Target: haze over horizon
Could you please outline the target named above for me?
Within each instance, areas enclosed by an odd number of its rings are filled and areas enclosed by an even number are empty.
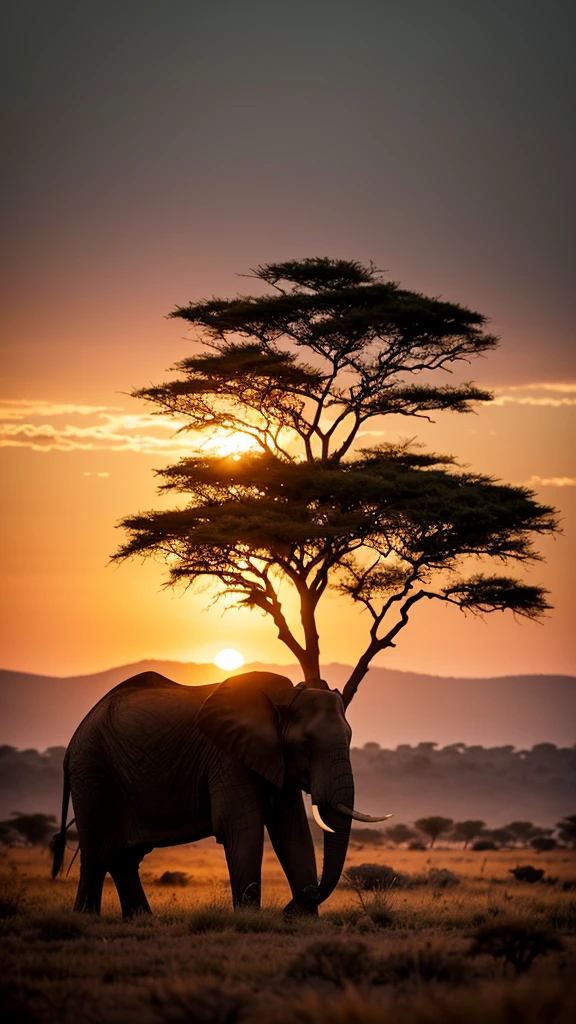
[[[529,567],[526,580],[549,588],[553,609],[541,625],[498,614],[481,620],[444,606],[421,608],[377,666],[458,678],[575,671],[573,572],[576,555],[575,407],[571,210],[574,170],[569,124],[571,4],[461,5],[452,0],[350,5],[337,0],[274,6],[255,0],[243,5],[107,0],[88,7],[64,0],[55,6],[32,0],[6,13],[9,143],[3,168],[8,196],[2,383],[0,387],[0,464],[5,485],[1,511],[3,612],[0,664],[12,670],[71,676],[146,658],[211,661],[222,647],[237,648],[248,662],[289,663],[272,624],[255,613],[209,607],[206,595],[162,590],[163,568],[154,564],[107,565],[120,539],[114,527],[123,515],[160,506],[153,471],[187,451],[187,439],[128,395],[132,388],[165,379],[166,368],[193,351],[190,336],[165,314],[190,299],[249,291],[255,282],[236,276],[265,261],[321,255],[374,261],[388,280],[480,310],[503,340],[500,349],[447,380],[472,380],[495,391],[496,400],[469,416],[441,413],[434,424],[392,416],[359,441],[365,445],[415,436],[433,451],[452,453],[473,470],[534,487],[541,501],[560,507],[564,535],[538,543],[545,560]],[[323,661],[353,663],[365,644],[367,619],[333,595],[319,612]]]
[[[520,749],[551,742],[562,747],[573,747],[576,740],[576,676],[532,675],[467,679],[426,675],[374,668],[366,676],[347,712],[355,747],[374,741],[388,748],[431,741],[441,746],[457,743],[490,747],[511,745]],[[219,669],[216,665],[145,660],[131,665],[119,666],[92,675],[60,678],[21,674],[0,669],[0,744],[41,749],[66,744],[86,712],[111,688],[140,671],[154,670],[181,684],[194,686],[218,682],[252,668],[277,671],[288,676],[295,685],[303,678],[300,666],[260,663],[244,666],[232,672]],[[329,685],[342,690],[350,672],[347,666],[335,663],[322,667]]]

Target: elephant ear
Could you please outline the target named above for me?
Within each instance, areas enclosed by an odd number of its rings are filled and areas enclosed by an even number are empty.
[[[202,705],[196,717],[196,723],[200,729],[216,746],[239,759],[248,767],[276,786],[281,787],[284,780],[284,766],[275,703],[285,703],[293,691],[292,683],[285,677],[259,672],[244,674],[225,680]]]

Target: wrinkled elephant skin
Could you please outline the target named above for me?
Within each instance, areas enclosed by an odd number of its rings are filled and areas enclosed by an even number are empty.
[[[80,845],[81,871],[75,909],[99,913],[105,873],[113,875],[124,915],[150,910],[138,876],[141,858],[155,847],[188,843],[213,835],[224,845],[235,906],[259,906],[264,832],[265,826],[293,894],[286,912],[314,913],[338,883],[347,851],[351,820],[336,809],[338,804],[354,807],[354,789],[349,757],[350,732],[340,694],[323,684],[295,686],[284,676],[262,672],[243,673],[219,684],[191,687],[179,685],[152,671],[133,677],[110,691],[88,714],[74,734],[66,754],[62,830],[55,838],[54,876],[62,865],[68,800],[71,792]],[[303,801],[303,791],[311,794],[325,824],[323,874],[318,881],[314,849]]]

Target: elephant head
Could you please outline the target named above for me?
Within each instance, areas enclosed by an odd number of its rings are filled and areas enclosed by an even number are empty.
[[[287,677],[263,672],[251,672],[227,679],[207,698],[197,715],[196,724],[218,747],[241,760],[248,767],[277,788],[292,784],[311,794],[315,819],[324,831],[324,855],[322,875],[314,898],[320,903],[328,898],[339,881],[346,857],[352,817],[370,821],[383,820],[354,812],[354,785],[349,755],[351,730],[346,720],[341,694],[322,681],[294,686]]]

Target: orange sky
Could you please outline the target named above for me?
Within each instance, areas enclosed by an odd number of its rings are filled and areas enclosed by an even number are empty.
[[[3,609],[0,666],[44,673],[73,674],[149,657],[206,661],[224,646],[238,647],[248,660],[289,661],[271,625],[257,613],[205,610],[206,597],[163,592],[161,567],[134,563],[111,569],[106,562],[120,540],[113,526],[122,516],[157,504],[152,469],[175,459],[175,441],[128,393],[164,378],[166,368],[191,351],[182,325],[163,318],[175,305],[213,294],[232,295],[252,284],[235,276],[260,263],[316,254],[373,261],[401,285],[468,305],[489,316],[503,347],[461,375],[497,390],[497,403],[473,416],[440,415],[435,426],[400,419],[383,422],[376,441],[418,434],[426,444],[513,483],[532,482],[543,501],[560,507],[565,535],[540,545],[548,561],[531,569],[529,578],[550,588],[554,610],[542,626],[495,614],[483,622],[443,606],[421,609],[381,664],[433,673],[467,675],[575,671],[573,607],[576,369],[574,365],[571,207],[573,174],[566,131],[570,34],[559,11],[551,22],[540,4],[525,3],[520,33],[515,13],[489,0],[474,11],[450,1],[440,20],[434,4],[370,5],[359,19],[353,4],[229,5],[218,0],[201,12],[182,0],[133,6],[104,0],[90,9],[65,0],[56,14],[50,4],[13,5],[8,24],[9,135],[5,165],[8,198],[0,426]],[[321,622],[324,661],[354,661],[368,624],[358,612],[336,599],[325,601]]]
[[[124,514],[175,500],[156,497],[152,469],[173,460],[181,442],[171,438],[171,430],[153,421],[137,402],[117,395],[114,400],[127,411],[85,407],[82,413],[47,400],[44,405],[5,400],[1,456],[7,485],[2,506],[4,548],[2,561],[4,605],[2,667],[55,674],[87,672],[148,657],[208,661],[223,647],[237,647],[248,660],[287,662],[292,659],[276,639],[273,625],[256,613],[207,607],[207,596],[161,590],[162,566],[136,562],[111,568],[106,562],[121,538],[113,526]],[[484,621],[443,606],[423,608],[399,638],[397,649],[380,658],[381,665],[441,674],[474,675],[525,672],[570,672],[574,669],[570,565],[576,552],[573,521],[575,490],[563,443],[573,429],[575,390],[539,387],[499,391],[496,406],[484,406],[476,416],[440,416],[434,426],[418,424],[420,438],[437,450],[456,452],[462,461],[515,483],[533,483],[543,500],[561,506],[565,535],[540,545],[548,560],[531,568],[529,578],[550,588],[555,609],[543,625],[514,621],[511,615],[492,615]],[[363,646],[368,621],[340,598],[326,599],[320,618],[324,661],[352,662]],[[405,418],[382,422],[383,433],[361,438],[360,443],[407,436]]]

